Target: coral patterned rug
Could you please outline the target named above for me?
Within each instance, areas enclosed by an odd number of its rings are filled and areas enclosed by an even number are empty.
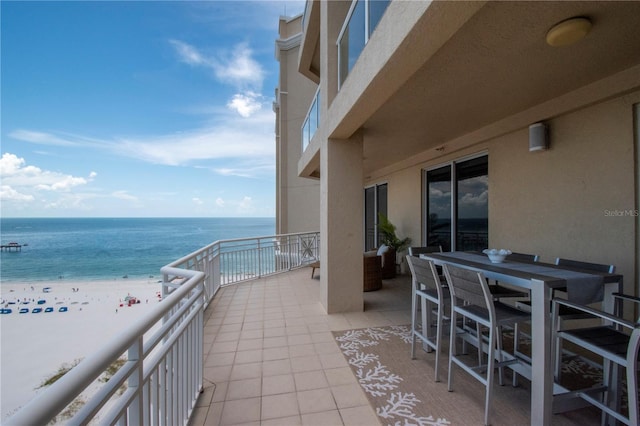
[[[409,326],[387,326],[334,332],[335,339],[383,425],[414,425],[425,426],[483,424],[485,386],[457,368],[454,375],[453,392],[447,392],[447,355],[444,349],[441,358],[440,383],[434,381],[434,353],[427,353],[418,346],[416,359],[410,359],[411,332]],[[505,386],[495,386],[492,405],[491,424],[496,425],[517,425],[530,423],[530,397],[528,381],[521,379],[518,387],[512,388],[510,370],[506,368]],[[553,416],[554,425],[598,425],[600,420],[599,412],[591,407]],[[563,376],[570,380],[597,382],[601,376],[601,371],[586,364],[572,360],[563,367]]]

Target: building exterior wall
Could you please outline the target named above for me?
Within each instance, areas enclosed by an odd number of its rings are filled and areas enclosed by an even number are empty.
[[[312,231],[317,231],[320,227],[320,214],[319,179],[298,177],[297,162],[302,153],[301,128],[317,88],[315,84],[297,72],[297,65],[300,46],[301,16],[293,18],[280,18],[280,38],[276,43],[276,55],[280,64],[280,72],[278,92],[278,101],[275,107],[276,113],[276,150],[277,154],[276,189],[276,233],[281,234]]]
[[[467,156],[483,153],[488,154],[489,196],[489,246],[539,254],[543,261],[553,262],[556,257],[615,264],[624,277],[626,293],[640,294],[638,281],[639,235],[638,114],[633,107],[640,102],[640,29],[633,17],[640,13],[640,2],[391,2],[345,81],[338,87],[338,38],[352,1],[307,2],[313,22],[308,24],[303,55],[306,59],[320,55],[319,76],[315,69],[299,70],[309,61],[298,62],[299,72],[309,72],[320,80],[322,122],[307,151],[286,161],[297,162],[298,175],[320,175],[321,245],[325,270],[347,273],[348,281],[337,274],[321,276],[321,290],[326,311],[359,310],[361,254],[353,245],[354,236],[362,237],[363,217],[354,222],[354,213],[362,213],[362,195],[355,194],[353,187],[387,183],[388,215],[401,237],[409,236],[415,245],[422,245],[425,231],[423,171]],[[582,14],[594,17],[593,33],[574,46],[557,49],[545,43],[545,32],[556,23]],[[551,149],[541,152],[528,151],[528,126],[540,120],[550,126]],[[340,214],[349,218],[340,222]]]

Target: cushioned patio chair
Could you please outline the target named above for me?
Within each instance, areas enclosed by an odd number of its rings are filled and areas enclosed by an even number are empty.
[[[626,320],[617,315],[609,314],[599,310],[562,299],[554,298],[552,304],[553,344],[558,346],[565,340],[601,357],[603,361],[603,381],[602,386],[592,386],[587,389],[574,390],[564,395],[578,396],[603,411],[603,424],[607,424],[607,415],[627,425],[638,425],[640,420],[639,416],[638,385],[638,368],[640,345],[640,319],[634,323]],[[567,307],[593,319],[598,319],[601,324],[595,325],[591,322],[586,326],[578,328],[574,325],[569,329],[564,329],[560,317],[561,307]],[[619,380],[618,367],[624,368],[626,372],[626,382],[628,402],[626,411],[621,409],[620,401],[622,380]],[[613,296],[617,301],[624,300],[630,301],[640,305],[640,298],[615,293]],[[556,358],[556,363],[562,363],[561,358]],[[556,370],[560,369],[559,365]]]
[[[445,306],[449,301],[449,292],[442,282],[435,265],[432,261],[409,255],[407,260],[412,276],[412,296],[411,319],[412,338],[411,345],[411,360],[416,358],[416,342],[419,338],[426,346],[427,353],[435,350],[435,381],[440,382],[439,373],[444,322],[447,318],[444,313]],[[421,329],[418,325],[418,306],[420,302],[421,308]],[[435,336],[433,332],[434,326],[433,321],[434,311],[435,309]]]
[[[382,286],[382,263],[381,256],[378,256],[377,251],[373,250],[364,253],[363,264],[363,292],[379,290]]]
[[[450,265],[444,265],[443,268],[450,292],[451,302],[451,324],[449,357],[448,390],[453,391],[453,367],[456,365],[485,385],[485,409],[484,422],[487,426],[489,423],[494,381],[494,370],[498,368],[500,384],[503,384],[503,367],[519,361],[515,359],[503,363],[502,350],[502,327],[507,326],[516,329],[519,323],[531,320],[530,314],[494,300],[489,290],[487,282],[482,273]],[[457,354],[456,337],[468,335],[472,343],[476,344],[480,351],[486,345],[487,349],[487,363],[474,366]],[[470,321],[476,324],[475,336],[471,326],[459,327],[457,321],[458,316],[464,317],[464,325]],[[486,327],[489,333],[487,343],[481,331],[482,327]]]

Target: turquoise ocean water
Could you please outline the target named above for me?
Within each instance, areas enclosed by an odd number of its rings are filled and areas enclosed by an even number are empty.
[[[159,277],[161,267],[217,240],[275,235],[275,218],[28,218],[0,218],[0,240],[3,245],[13,242],[27,245],[19,252],[1,252],[0,257],[0,282],[102,279],[111,279],[124,277],[135,278]]]

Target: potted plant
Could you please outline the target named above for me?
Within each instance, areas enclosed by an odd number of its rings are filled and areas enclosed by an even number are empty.
[[[396,226],[392,224],[384,214],[380,213],[378,215],[378,229],[381,235],[381,240],[384,245],[389,247],[388,254],[382,253],[383,259],[383,278],[391,278],[395,277],[396,271],[396,254],[406,249],[411,242],[411,239],[407,237],[401,240],[396,234]]]

